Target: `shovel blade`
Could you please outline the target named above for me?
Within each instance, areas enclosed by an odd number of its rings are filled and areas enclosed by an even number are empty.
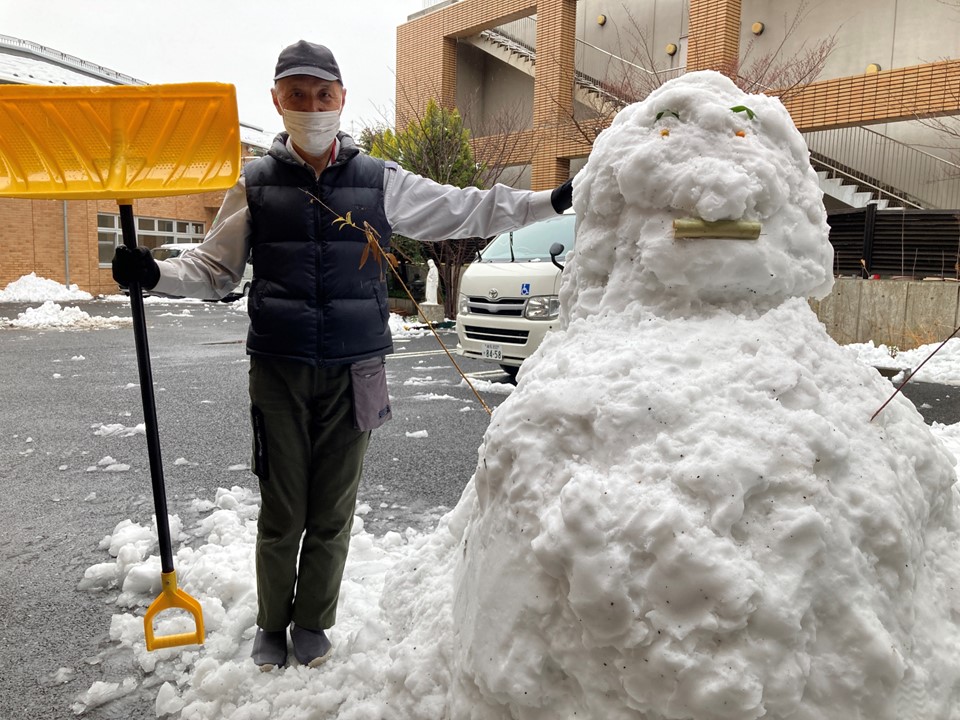
[[[240,172],[239,124],[234,86],[216,83],[189,83],[168,85],[51,87],[22,85],[0,85],[0,196],[40,199],[128,199],[189,194],[230,188]]]

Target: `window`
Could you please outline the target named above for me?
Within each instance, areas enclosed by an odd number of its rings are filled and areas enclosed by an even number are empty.
[[[98,234],[98,257],[100,265],[110,264],[115,248],[118,243],[119,234],[118,230],[119,226],[119,215],[97,214]]]
[[[205,233],[204,222],[182,221],[168,219],[137,217],[137,244],[152,249],[164,244],[173,243],[194,243],[202,241]],[[98,213],[97,217],[98,231],[98,259],[101,266],[109,266],[117,246],[123,242],[119,215]]]

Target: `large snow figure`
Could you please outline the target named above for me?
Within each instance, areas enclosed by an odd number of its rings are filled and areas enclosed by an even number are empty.
[[[598,141],[574,188],[578,245],[564,272],[562,325],[524,367],[517,390],[496,412],[479,453],[478,469],[449,525],[458,546],[450,648],[449,718],[751,719],[958,718],[959,578],[953,465],[909,402],[898,398],[871,424],[869,418],[893,388],[828,337],[804,298],[830,292],[832,256],[821,198],[803,141],[779,100],[742,93],[721,74],[685,74],[622,112]],[[675,238],[673,220],[760,222],[758,239]]]

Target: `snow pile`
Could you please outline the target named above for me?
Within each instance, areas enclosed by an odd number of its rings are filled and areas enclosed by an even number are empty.
[[[146,652],[143,640],[142,610],[159,590],[160,569],[154,530],[125,520],[100,544],[116,559],[87,569],[81,588],[121,588],[120,606],[142,608],[136,613],[115,615],[110,631],[113,642],[133,650],[137,667],[127,679],[91,689],[92,696],[78,698],[78,705],[94,706],[106,694],[125,687],[142,672],[151,673],[150,685],[161,685],[156,702],[157,715],[179,712],[193,720],[249,717],[405,717],[389,713],[389,698],[411,680],[412,663],[390,656],[397,637],[378,609],[386,576],[429,538],[410,530],[403,535],[392,532],[377,540],[363,530],[363,519],[356,516],[338,610],[342,620],[330,634],[336,646],[334,660],[316,670],[298,666],[291,653],[290,668],[269,674],[262,673],[249,658],[257,611],[254,557],[259,496],[245,488],[219,489],[214,502],[194,501],[192,509],[208,513],[189,534],[198,539],[189,547],[181,547],[175,555],[179,586],[202,603],[207,640],[203,646]],[[157,617],[157,636],[190,631],[189,622],[171,612],[174,618]],[[174,515],[170,527],[173,538],[187,539]],[[404,621],[410,623],[417,606],[404,608]],[[435,595],[428,595],[425,602],[432,603]]]
[[[431,334],[430,329],[419,321],[415,316],[408,317],[404,317],[396,313],[390,313],[389,318],[389,324],[393,338],[412,338],[421,337]]]
[[[78,286],[74,284],[67,287],[55,281],[39,277],[34,272],[8,284],[4,289],[0,290],[0,302],[42,302],[48,300],[57,301],[80,300],[91,300],[93,296],[89,293],[79,290]]]
[[[557,712],[570,707],[589,718],[630,707],[649,718],[948,717],[960,671],[953,648],[960,638],[952,620],[960,605],[950,588],[959,577],[953,466],[907,400],[894,401],[872,426],[867,419],[890,394],[890,385],[830,341],[804,302],[798,298],[755,318],[727,312],[677,321],[648,314],[636,326],[614,316],[580,322],[552,337],[493,419],[475,479],[478,507],[464,536],[454,621],[459,633],[464,704],[483,703],[515,710],[527,704]],[[644,368],[632,360],[647,350]]]
[[[112,423],[110,424],[101,424],[97,426],[92,426],[97,428],[93,434],[98,436],[107,437],[130,437],[137,434],[146,435],[145,423],[139,423],[132,427],[125,426],[119,423]]]
[[[115,328],[131,324],[131,319],[115,316],[108,317],[92,316],[76,307],[63,307],[48,299],[40,306],[36,308],[28,308],[12,320],[4,318],[0,319],[0,327],[4,327],[40,329],[102,329]]]
[[[960,379],[956,369],[960,364],[960,338],[952,338],[943,343],[935,343],[904,351],[881,344],[877,346],[873,342],[847,345],[846,348],[855,353],[861,363],[875,367],[898,368],[909,371],[919,368],[918,372],[912,377],[911,381],[950,384],[960,384]]]

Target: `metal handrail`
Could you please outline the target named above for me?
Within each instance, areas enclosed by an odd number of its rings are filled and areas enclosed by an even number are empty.
[[[655,77],[664,71],[653,71],[635,64],[608,51],[578,38],[576,38],[577,45],[590,48],[599,52],[607,56],[611,59],[638,70],[643,73]]]
[[[860,187],[867,188],[879,198],[890,200],[915,209],[923,209],[922,205],[906,197],[904,193],[884,188],[866,179],[860,175],[851,173],[840,168],[830,162],[828,158],[811,153],[811,164],[816,168],[821,168],[829,172],[831,176],[843,178]]]
[[[608,62],[617,62],[632,70],[639,71],[648,77],[648,82],[658,85],[666,79],[683,73],[686,69],[682,67],[665,70],[651,70],[624,59],[576,37],[576,56],[578,60],[575,64],[575,78],[580,86],[605,96],[623,107],[633,99],[619,97],[602,81],[595,76],[583,70],[586,49],[596,51],[606,56]],[[536,58],[536,15],[531,15],[482,32],[480,34],[535,62]]]
[[[906,144],[863,126],[804,132],[803,136],[811,152],[831,159],[836,169],[857,182],[887,188],[886,193],[914,206],[932,209],[948,209],[960,207],[960,166],[937,156]]]
[[[26,50],[31,53],[63,65],[74,67],[108,80],[118,81],[122,84],[131,85],[148,85],[144,81],[85,60],[33,42],[0,34],[0,45],[15,49]]]

